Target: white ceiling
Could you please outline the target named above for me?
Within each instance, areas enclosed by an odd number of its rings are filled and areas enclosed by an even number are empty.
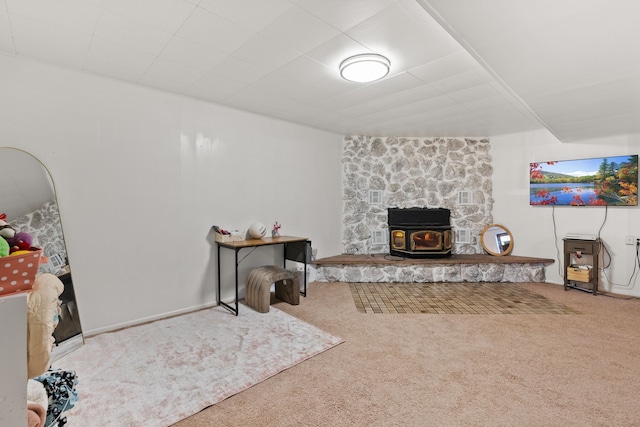
[[[34,59],[147,86],[343,134],[402,136],[490,136],[546,127],[563,141],[640,132],[640,1],[631,0],[127,0],[0,0],[0,53],[21,58]],[[361,84],[344,81],[338,75],[338,64],[348,56],[369,51],[386,55],[392,62],[390,75],[376,83]]]

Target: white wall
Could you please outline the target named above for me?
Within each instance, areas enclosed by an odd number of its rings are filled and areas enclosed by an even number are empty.
[[[55,181],[83,329],[91,333],[216,302],[215,249],[209,229],[213,224],[232,229],[245,229],[258,220],[270,229],[275,220],[282,224],[281,234],[309,237],[321,257],[340,253],[341,225],[341,174],[342,136],[132,85],[0,55],[0,145],[18,147],[36,155],[49,169]],[[241,285],[250,266],[276,262],[278,250],[262,247],[241,263]],[[224,300],[232,296],[232,257],[223,257],[225,289],[222,294]]]
[[[557,262],[546,268],[547,282],[562,284],[561,268],[563,261],[563,237],[569,233],[599,234],[611,256],[610,266],[601,275],[601,288],[621,294],[640,296],[640,279],[635,280],[631,286],[627,285],[634,269],[635,247],[624,244],[625,235],[640,235],[640,207],[610,207],[605,211],[605,207],[555,207],[555,235],[553,217],[554,209],[548,206],[529,206],[529,163],[557,160],[636,154],[640,152],[640,136],[629,135],[588,141],[563,143],[545,130],[494,137],[491,138],[491,153],[493,158],[494,220],[508,227],[514,235],[514,255],[554,258]],[[609,257],[605,255],[605,264],[609,264]]]

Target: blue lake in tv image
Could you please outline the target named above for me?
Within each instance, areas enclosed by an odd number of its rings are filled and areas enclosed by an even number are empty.
[[[544,200],[554,196],[557,198],[557,205],[569,205],[576,200],[576,196],[579,196],[586,204],[591,199],[596,197],[595,184],[587,183],[547,183],[533,184],[530,185],[530,204],[537,204]],[[543,197],[537,196],[540,192],[546,190],[548,193]]]

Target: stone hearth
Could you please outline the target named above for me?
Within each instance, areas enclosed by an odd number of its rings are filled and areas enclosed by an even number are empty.
[[[535,282],[540,283],[545,281],[545,266],[554,263],[553,259],[516,256],[502,256],[454,254],[450,257],[433,259],[409,259],[380,254],[371,255],[342,255],[319,259],[313,262],[316,274],[315,280],[321,282],[357,282],[380,283],[406,282],[413,283],[438,282]]]

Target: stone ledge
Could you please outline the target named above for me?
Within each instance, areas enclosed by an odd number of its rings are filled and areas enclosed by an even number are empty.
[[[455,254],[449,257],[441,258],[418,259],[402,258],[380,254],[371,255],[342,255],[314,260],[317,282],[365,282],[369,283],[410,282],[420,283],[433,282],[545,282],[545,266],[553,263],[554,259],[513,256],[505,256],[499,257],[475,254]]]

